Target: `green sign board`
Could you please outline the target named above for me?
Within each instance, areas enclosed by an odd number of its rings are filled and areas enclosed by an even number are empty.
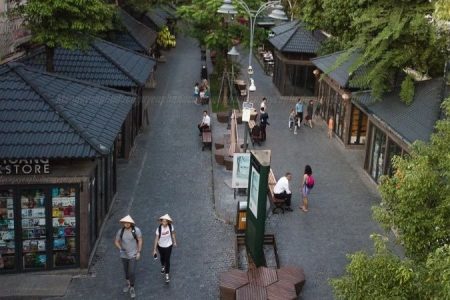
[[[265,227],[268,183],[268,175],[270,171],[270,150],[252,150],[251,153],[248,192],[248,202],[246,218],[246,247],[256,266],[265,266],[265,261],[263,247]]]

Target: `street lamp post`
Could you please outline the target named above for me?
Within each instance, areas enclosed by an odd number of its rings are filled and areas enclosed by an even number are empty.
[[[288,19],[286,15],[283,10],[280,0],[276,1],[269,1],[264,3],[255,11],[250,9],[246,3],[242,0],[233,0],[233,1],[238,3],[244,10],[249,18],[250,40],[249,48],[248,65],[248,80],[247,103],[249,100],[249,96],[251,91],[255,91],[256,89],[254,81],[251,77],[253,73],[252,62],[252,55],[254,35],[255,27],[256,23],[256,19],[260,13],[266,10],[267,8],[272,7],[274,8],[269,17],[275,19],[282,20],[286,20]],[[233,15],[237,14],[237,10],[233,5],[232,0],[228,0],[224,0],[222,6],[218,9],[217,13],[229,14]],[[245,122],[244,139],[244,153],[247,149],[248,122]]]

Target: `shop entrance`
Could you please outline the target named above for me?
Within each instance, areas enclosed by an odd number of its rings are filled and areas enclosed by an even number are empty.
[[[79,229],[79,191],[77,186],[73,185],[41,186],[0,188],[0,272],[36,271],[79,266],[79,239],[78,235]]]

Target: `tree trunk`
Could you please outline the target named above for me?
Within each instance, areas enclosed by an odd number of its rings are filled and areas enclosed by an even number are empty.
[[[52,73],[54,72],[54,60],[55,48],[47,46],[46,45],[45,51],[46,49],[46,71]]]

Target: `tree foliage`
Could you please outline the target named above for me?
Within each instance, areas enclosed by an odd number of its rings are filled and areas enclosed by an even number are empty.
[[[435,7],[433,2],[422,0],[377,0],[373,1],[363,0],[303,0],[301,17],[313,29],[321,29],[331,34],[333,38],[328,41],[320,52],[325,55],[331,51],[346,49],[358,49],[362,51],[362,58],[352,66],[350,73],[363,66],[365,70],[365,77],[356,80],[353,84],[362,88],[371,88],[374,96],[380,98],[383,93],[390,90],[395,81],[393,75],[407,68],[432,77],[439,76],[443,73],[443,66],[447,53],[446,43],[449,35],[438,34],[434,24],[426,17],[434,12]],[[446,15],[444,7],[448,7],[448,1],[434,1],[440,8],[434,13],[440,16]],[[410,89],[409,94],[413,93]],[[405,86],[409,86],[406,82]]]
[[[401,85],[400,98],[405,104],[409,105],[412,103],[414,96],[414,82],[411,76],[407,76],[403,81]]]
[[[364,252],[359,252],[349,255],[350,262],[346,269],[346,274],[339,278],[330,280],[335,292],[337,299],[416,299],[449,299],[450,291],[450,245],[445,245],[437,249],[429,254],[425,262],[418,262],[408,259],[402,259],[397,256],[387,249],[385,240],[380,236],[373,236],[375,243],[375,252],[372,256]]]
[[[374,207],[374,217],[387,231],[394,227],[398,233],[398,240],[405,250],[406,258],[402,259],[387,249],[385,240],[379,236],[374,236],[375,246],[375,253],[371,255],[361,252],[349,255],[350,263],[347,267],[345,275],[331,281],[337,298],[342,299],[449,299],[450,291],[450,127],[450,97],[443,104],[443,110],[446,114],[446,118],[436,123],[436,130],[429,143],[414,143],[410,155],[394,158],[395,173],[393,177],[383,177],[380,187],[382,198],[381,205]]]
[[[33,41],[46,46],[50,51],[57,47],[61,47],[70,49],[85,48],[92,36],[100,32],[106,31],[112,27],[112,17],[114,13],[114,7],[105,3],[101,0],[28,0],[27,3],[20,8],[27,25],[32,32]],[[47,61],[47,69],[52,72],[52,62]],[[53,55],[47,55],[52,58]]]
[[[450,242],[450,156],[450,118],[444,119],[436,124],[437,131],[432,136],[429,145],[418,141],[413,145],[410,155],[403,157],[394,157],[393,164],[397,172],[391,177],[384,177],[380,189],[382,197],[381,205],[374,208],[374,217],[387,229],[393,227],[399,230],[399,240],[405,249],[407,256],[417,260],[424,260],[428,254],[444,244]],[[443,106],[448,116],[450,116],[450,99],[448,99]]]

